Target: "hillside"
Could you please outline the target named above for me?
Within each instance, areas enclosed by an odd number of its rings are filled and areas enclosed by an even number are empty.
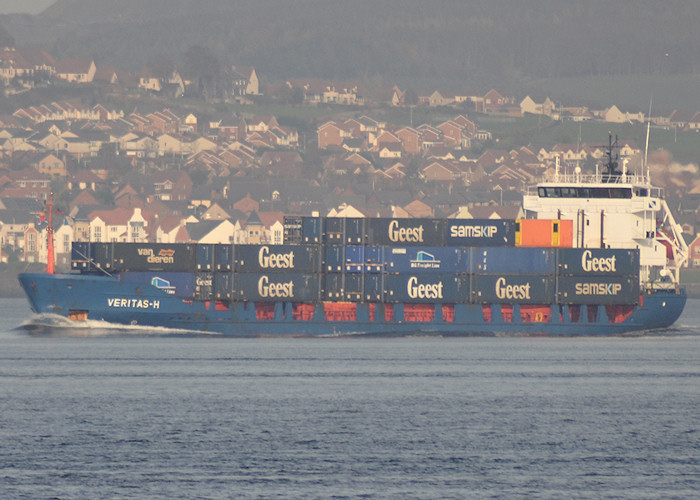
[[[500,86],[504,91],[521,92],[539,88],[542,80],[572,79],[587,76],[635,76],[684,75],[700,73],[700,32],[696,28],[700,19],[700,3],[693,0],[634,0],[573,2],[564,0],[504,0],[457,2],[450,0],[355,0],[351,2],[335,0],[148,0],[60,0],[38,16],[16,15],[0,16],[0,21],[20,45],[45,47],[55,58],[93,57],[97,63],[110,64],[126,70],[138,70],[145,63],[161,56],[180,62],[189,47],[199,45],[210,48],[222,64],[254,65],[267,81],[284,78],[307,77],[360,80],[376,84],[429,85],[455,88]]]

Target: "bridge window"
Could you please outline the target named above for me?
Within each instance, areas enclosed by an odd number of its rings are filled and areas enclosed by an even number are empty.
[[[610,188],[596,187],[538,187],[538,196],[541,198],[587,198],[610,199],[628,199],[632,198],[632,192],[630,188],[624,188],[614,187]],[[643,191],[646,192],[645,188]]]

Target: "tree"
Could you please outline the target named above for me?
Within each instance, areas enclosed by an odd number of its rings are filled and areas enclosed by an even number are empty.
[[[6,29],[3,25],[0,25],[0,47],[14,47],[15,43],[14,39]]]
[[[198,92],[205,96],[210,94],[219,78],[221,72],[218,58],[211,48],[199,45],[194,45],[189,47],[185,53],[184,58],[185,70],[187,75],[192,81],[196,81],[198,86]]]
[[[160,54],[151,59],[147,66],[152,71],[154,76],[159,79],[162,88],[166,85],[173,75],[177,66],[174,61],[168,57]]]
[[[411,88],[407,89],[404,95],[404,102],[406,105],[413,106],[417,105],[418,101],[418,95],[415,89]]]

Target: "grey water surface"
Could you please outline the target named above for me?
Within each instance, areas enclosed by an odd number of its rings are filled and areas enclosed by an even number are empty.
[[[50,335],[16,327],[32,316],[24,300],[2,299],[0,307],[0,497],[10,499],[175,498],[698,498],[700,477],[700,301],[692,299],[674,329],[637,336],[604,338],[418,338],[235,339],[183,336],[162,331],[62,327]]]

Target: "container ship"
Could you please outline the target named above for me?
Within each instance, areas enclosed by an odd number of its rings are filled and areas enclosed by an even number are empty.
[[[431,335],[611,335],[666,328],[678,320],[687,299],[679,284],[679,269],[687,260],[688,250],[660,189],[651,185],[649,176],[617,171],[612,160],[604,172],[584,176],[579,169],[538,184],[524,194],[523,205],[526,218],[516,220],[468,219],[352,218],[286,216],[284,223],[284,245],[266,245],[73,242],[70,273],[23,274],[18,276],[34,312],[57,314],[75,320],[102,320],[110,323],[172,328],[234,336]]]

